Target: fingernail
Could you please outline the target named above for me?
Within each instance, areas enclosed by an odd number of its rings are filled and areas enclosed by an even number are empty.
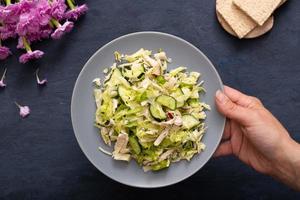
[[[227,98],[224,94],[224,93],[219,90],[217,90],[216,95],[217,100],[221,103],[225,103]]]

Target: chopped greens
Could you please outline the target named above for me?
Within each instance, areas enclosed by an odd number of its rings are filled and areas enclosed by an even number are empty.
[[[187,68],[182,66],[167,72],[167,65],[172,61],[167,56],[165,52],[160,49],[158,53],[152,54],[150,50],[141,49],[135,53],[130,55],[125,55],[118,52],[114,52],[115,62],[109,70],[105,70],[106,77],[102,85],[99,78],[94,80],[95,85],[94,94],[97,109],[95,115],[95,126],[100,129],[100,134],[105,144],[109,145],[114,144],[114,150],[111,154],[114,159],[118,160],[129,161],[133,159],[147,171],[151,170],[156,171],[169,167],[172,162],[176,162],[184,159],[189,160],[196,154],[198,154],[205,149],[205,145],[201,141],[206,129],[204,121],[206,117],[205,111],[210,110],[210,106],[200,101],[200,94],[204,93],[203,82],[197,83],[201,75],[197,72],[186,72]],[[103,152],[110,155],[108,151]]]

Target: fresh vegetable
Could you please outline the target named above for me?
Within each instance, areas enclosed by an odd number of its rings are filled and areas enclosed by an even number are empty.
[[[200,121],[193,116],[191,115],[186,115],[182,116],[182,124],[183,128],[188,129],[190,129],[200,124]]]
[[[172,110],[175,110],[176,108],[176,103],[177,105],[176,99],[170,96],[166,95],[161,95],[157,97],[156,100],[157,103],[168,108]]]
[[[151,114],[154,119],[155,117],[155,119],[160,121],[165,119],[167,118],[166,114],[160,104],[159,104],[155,102],[151,103],[149,110],[150,108],[150,114]]]
[[[103,83],[97,78],[93,80],[95,87],[94,94],[97,109],[95,115],[95,126],[99,128],[102,139],[108,145],[114,144],[114,152],[102,151],[106,154],[110,155],[117,160],[128,161],[133,158],[146,171],[151,170],[156,171],[169,167],[171,163],[184,159],[188,160],[205,149],[205,145],[201,141],[206,129],[204,121],[206,117],[205,111],[210,109],[210,106],[200,101],[200,95],[204,93],[203,82],[197,83],[201,73],[195,72],[186,73],[187,67],[180,67],[167,72],[167,66],[171,60],[162,50],[155,54],[148,50],[142,49],[131,55],[124,55],[118,52],[114,52],[115,62],[107,73]]]

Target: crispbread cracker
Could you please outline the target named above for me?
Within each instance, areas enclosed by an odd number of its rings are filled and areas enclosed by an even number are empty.
[[[274,11],[282,2],[282,0],[233,0],[233,3],[239,8],[243,11],[250,17],[258,24],[261,26],[265,23],[267,19],[271,16]]]
[[[258,26],[254,29],[247,35],[246,36],[246,37],[251,38],[255,38],[260,36],[263,35],[268,32],[273,28],[274,22],[274,16],[272,15],[262,26]]]
[[[223,18],[236,34],[239,38],[242,38],[255,28],[257,25],[254,21],[240,10],[234,5],[233,4],[233,0],[217,0],[216,3],[216,8],[219,13]]]
[[[274,24],[274,18],[272,15],[265,23],[263,26],[258,26],[251,31],[251,32],[247,34],[244,38],[249,39],[256,38],[266,33],[271,30]],[[227,23],[218,12],[216,12],[217,16],[217,18],[219,22],[225,31],[234,36],[237,37],[237,36],[230,26]]]
[[[235,33],[231,27],[229,25],[219,13],[220,12],[216,11],[217,18],[219,22],[225,31],[234,36],[237,37],[236,33]]]

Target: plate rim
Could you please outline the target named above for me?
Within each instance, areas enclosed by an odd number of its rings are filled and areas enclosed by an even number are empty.
[[[211,65],[212,69],[215,73],[220,84],[222,92],[224,89],[224,85],[222,80],[219,74],[214,65],[210,60],[201,50],[191,43],[182,38],[179,37],[172,34],[156,31],[140,31],[138,32],[134,32],[123,35],[116,38],[107,43],[102,46],[89,58],[80,71],[76,79],[73,89],[71,99],[71,103],[70,107],[71,111],[71,120],[73,132],[80,148],[83,153],[86,157],[93,165],[96,169],[110,179],[127,186],[138,188],[144,188],[148,189],[155,188],[161,188],[173,185],[181,182],[188,179],[200,170],[212,157],[217,148],[221,142],[222,136],[221,136],[217,142],[215,147],[212,148],[214,149],[212,152],[203,163],[202,165],[199,165],[198,169],[189,174],[182,179],[170,182],[166,184],[150,185],[148,186],[125,182],[116,179],[112,177],[105,173],[100,169],[97,166],[87,154],[83,149],[84,149],[79,139],[75,130],[74,121],[74,109],[75,111],[74,104],[75,90],[78,88],[79,80],[82,75],[91,61],[93,60],[96,55],[108,46],[117,41],[127,37],[143,34],[150,34],[167,36],[180,41],[186,44],[194,49],[205,58],[206,61]],[[222,116],[223,120],[222,125],[222,135],[224,131],[225,127],[226,117]]]

